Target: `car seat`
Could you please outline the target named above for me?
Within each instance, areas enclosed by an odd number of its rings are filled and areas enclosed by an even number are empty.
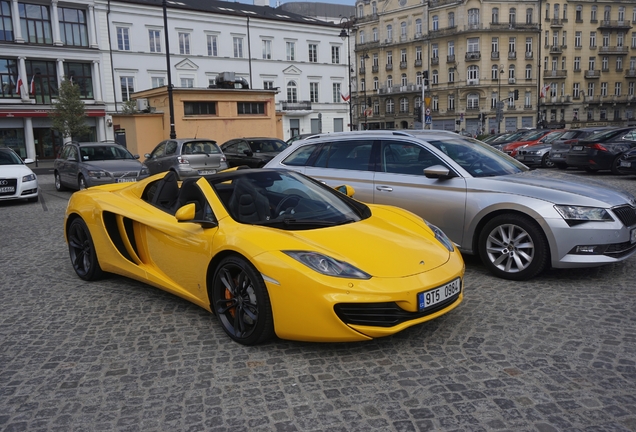
[[[251,184],[250,180],[245,178],[240,178],[234,181],[234,190],[229,202],[229,209],[233,217],[238,221],[244,223],[252,223],[267,220],[270,215],[270,211],[269,200]]]
[[[194,203],[195,205],[195,220],[202,220],[205,206],[206,204],[205,198],[200,189],[196,183],[199,179],[198,177],[196,178],[188,178],[184,180],[179,191],[178,197],[174,204],[171,212],[175,214],[178,209],[187,204]]]
[[[177,176],[175,172],[171,171],[165,175],[163,179],[159,181],[157,188],[153,197],[151,203],[165,211],[169,212],[173,212],[173,207],[175,206],[179,193],[179,189],[177,181]]]

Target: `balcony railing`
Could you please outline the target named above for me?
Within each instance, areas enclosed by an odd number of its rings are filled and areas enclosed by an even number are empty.
[[[531,51],[526,51],[525,54],[525,59],[532,59],[533,57],[533,52]]]
[[[372,71],[373,73],[377,73],[379,70],[379,66],[377,65],[372,65]]]
[[[563,22],[559,19],[552,19],[550,23],[550,26],[553,27],[563,27]]]
[[[400,62],[400,69],[407,69],[408,66],[406,61],[402,61],[404,62]]]
[[[499,55],[500,56],[498,51],[494,52],[491,52],[491,59],[495,60],[499,59]]]
[[[603,46],[599,47],[599,54],[627,54],[629,50],[630,49],[626,46]]]
[[[544,78],[566,78],[567,76],[567,70],[544,70]]]
[[[593,79],[596,78],[600,78],[600,70],[586,70],[584,76],[586,77],[584,78],[589,78]]]
[[[312,109],[312,103],[309,101],[289,102],[291,101],[281,101],[281,109],[284,111],[306,111]]]
[[[626,72],[625,76],[628,78],[635,78],[636,76],[636,69],[629,69],[624,72]]]
[[[366,68],[364,67],[360,67],[359,70],[359,74],[361,74],[361,75],[366,73]]]
[[[512,52],[508,52],[508,59],[516,59],[516,51],[510,51]]]
[[[422,60],[420,59],[416,59],[414,65],[416,67],[421,67],[422,65]]]
[[[386,64],[386,66],[385,70],[388,71],[392,71],[393,69],[393,64]]]
[[[455,63],[456,61],[455,59],[455,55],[447,55],[447,63]]]
[[[550,48],[550,52],[551,54],[562,53],[562,47],[558,45],[552,45]]]
[[[480,52],[478,51],[474,52],[467,52],[465,56],[465,58],[467,61],[471,61],[480,60],[481,56]]]
[[[438,65],[439,63],[439,57],[432,57],[431,60],[431,65]]]
[[[622,29],[626,30],[631,28],[632,27],[630,21],[626,20],[621,21],[615,20],[601,20],[598,28],[601,29]]]

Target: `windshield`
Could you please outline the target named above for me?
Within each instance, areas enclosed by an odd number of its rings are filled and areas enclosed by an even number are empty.
[[[368,207],[349,198],[345,195],[299,174],[291,171],[254,170],[249,172],[236,171],[227,175],[216,176],[209,179],[211,185],[223,203],[231,217],[240,223],[271,226],[277,228],[293,230],[300,229],[311,229],[359,221],[371,215]]]
[[[526,166],[516,160],[486,144],[471,138],[464,138],[462,139],[447,139],[436,141],[429,141],[432,145],[443,152],[447,155],[474,177],[483,177],[513,174],[529,170]]]
[[[123,147],[112,145],[106,145],[102,146],[92,146],[80,147],[81,157],[82,161],[101,161],[105,160],[128,159],[134,159],[132,155]]]
[[[564,133],[562,132],[554,132],[549,134],[545,137],[543,142],[546,143],[550,143],[560,138],[561,138]]]
[[[0,165],[22,165],[23,163],[22,159],[13,151],[8,149],[0,149]]]
[[[221,151],[214,141],[196,141],[192,142],[183,143],[182,154],[220,154]]]
[[[546,132],[544,131],[535,131],[523,136],[518,140],[521,141],[531,141],[536,140],[540,138],[546,134]]]
[[[286,144],[281,140],[247,140],[251,150],[255,153],[266,152],[279,152],[286,148]]]
[[[580,141],[600,141],[617,137],[627,133],[630,130],[621,129],[616,130],[612,130],[600,133],[595,134],[587,137]]]

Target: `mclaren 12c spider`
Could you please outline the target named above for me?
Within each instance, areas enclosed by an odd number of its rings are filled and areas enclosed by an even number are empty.
[[[464,262],[459,251],[442,231],[410,212],[391,206],[363,204],[352,198],[353,189],[345,185],[336,190],[296,172],[264,169],[236,169],[178,182],[174,173],[161,173],[133,184],[109,184],[74,193],[69,201],[64,226],[71,262],[78,276],[85,280],[97,280],[107,271],[141,281],[186,299],[214,313],[230,339],[245,345],[259,344],[275,336],[285,339],[308,341],[361,341],[393,334],[411,326],[439,317],[457,307],[463,299]]]

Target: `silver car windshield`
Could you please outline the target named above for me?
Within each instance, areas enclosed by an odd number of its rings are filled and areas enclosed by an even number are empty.
[[[530,169],[516,160],[486,144],[471,138],[446,138],[442,140],[433,140],[428,142],[432,145],[444,153],[474,177],[482,177],[508,175],[526,171]]]
[[[114,146],[90,146],[86,147],[80,147],[81,157],[82,161],[101,161],[105,160],[128,159],[134,159],[132,155],[127,150],[122,147]]]

